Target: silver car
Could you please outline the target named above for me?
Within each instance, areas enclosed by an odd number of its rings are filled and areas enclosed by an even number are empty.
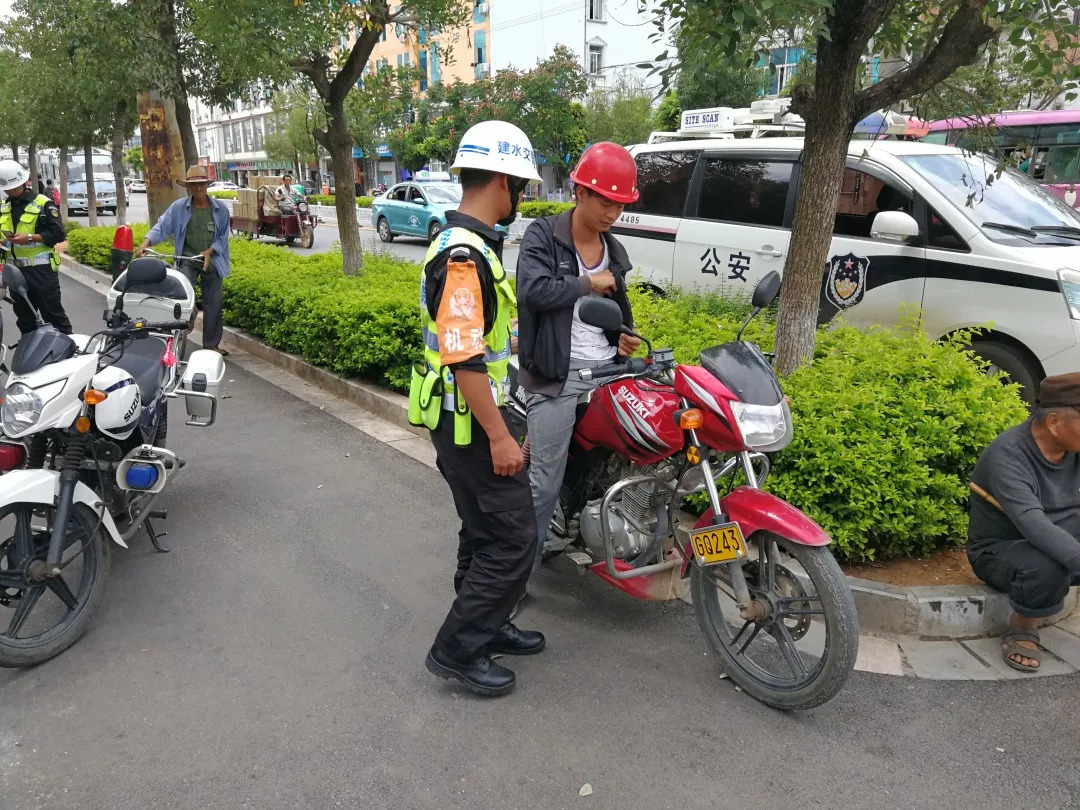
[[[115,183],[98,180],[95,184],[96,202],[95,206],[98,213],[116,214],[117,199]],[[70,183],[68,187],[67,204],[68,217],[73,216],[78,212],[88,212],[87,185],[85,181]]]

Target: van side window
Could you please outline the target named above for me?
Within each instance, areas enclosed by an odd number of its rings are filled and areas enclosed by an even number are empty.
[[[903,211],[911,215],[913,208],[912,200],[898,190],[867,173],[848,168],[844,172],[834,228],[834,235],[864,238],[870,238],[873,219],[881,211]]]
[[[794,163],[733,159],[707,158],[697,213],[698,218],[763,226],[784,227],[784,218],[793,167]]]
[[[677,217],[683,216],[686,197],[699,153],[692,151],[652,152],[642,153],[635,156],[638,174],[637,182],[640,197],[637,202],[626,206],[625,210],[646,214]]]

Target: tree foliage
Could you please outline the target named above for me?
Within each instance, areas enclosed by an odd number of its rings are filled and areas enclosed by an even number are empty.
[[[591,142],[612,141],[626,146],[646,141],[652,129],[653,119],[652,98],[641,82],[628,73],[618,74],[611,88],[595,88],[586,101],[586,127],[588,138]]]
[[[588,88],[588,81],[573,52],[561,45],[530,70],[500,70],[492,79],[480,79],[473,83],[433,84],[422,98],[407,96],[404,107],[412,111],[411,120],[396,125],[387,139],[392,151],[407,168],[415,171],[431,159],[450,160],[462,135],[473,124],[486,120],[501,119],[517,124],[528,135],[536,152],[554,167],[559,178],[564,177],[588,143],[588,113],[580,101]]]
[[[712,42],[710,47],[703,47],[685,26],[680,26],[674,39],[680,56],[674,64],[676,70],[672,84],[682,110],[724,106],[737,108],[746,107],[762,94],[768,78],[767,71],[754,65],[754,55],[747,52],[728,53]]]

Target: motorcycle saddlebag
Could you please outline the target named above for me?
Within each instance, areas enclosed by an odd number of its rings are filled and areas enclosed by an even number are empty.
[[[216,412],[215,404],[218,398],[225,371],[224,359],[218,352],[211,350],[197,350],[192,352],[185,368],[179,391],[184,398],[190,424],[211,425]]]

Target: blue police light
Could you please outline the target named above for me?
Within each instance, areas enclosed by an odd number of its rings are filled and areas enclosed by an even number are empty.
[[[148,489],[152,487],[157,483],[159,474],[156,466],[148,464],[134,463],[129,466],[126,471],[126,484],[133,489]]]

